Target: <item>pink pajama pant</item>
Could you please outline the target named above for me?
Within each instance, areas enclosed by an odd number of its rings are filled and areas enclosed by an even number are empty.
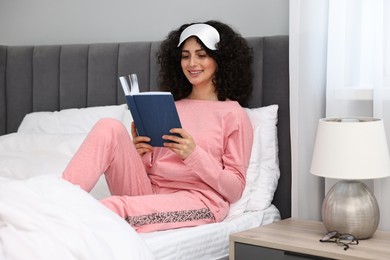
[[[159,193],[159,189],[153,186],[143,164],[142,160],[134,146],[128,132],[121,122],[113,119],[101,119],[92,129],[68,165],[63,174],[64,179],[79,186],[86,191],[90,192],[102,174],[104,174],[110,191],[111,196],[102,200],[102,203],[123,218],[139,232],[146,232],[198,225],[215,222],[213,214],[195,193],[179,189],[180,185],[178,182],[178,189],[172,190],[163,194]]]

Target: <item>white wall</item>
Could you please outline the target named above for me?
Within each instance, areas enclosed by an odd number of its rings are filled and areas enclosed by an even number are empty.
[[[236,29],[244,36],[258,36],[288,34],[289,0],[199,0],[195,1],[173,0],[61,0],[0,0],[0,44],[7,45],[40,44],[57,44],[128,41],[162,40],[169,31],[176,28],[183,23],[216,19],[228,23]]]

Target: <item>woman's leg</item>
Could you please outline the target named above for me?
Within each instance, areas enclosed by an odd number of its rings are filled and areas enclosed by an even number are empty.
[[[167,194],[154,194],[142,196],[112,196],[100,201],[107,207],[123,218],[138,232],[147,232],[177,228],[197,226],[202,224],[215,223],[215,218],[213,214],[207,207],[203,201],[206,197],[186,191],[178,191]]]
[[[108,186],[112,195],[127,195],[132,196],[148,194],[152,194],[152,186],[146,172],[140,156],[136,150],[126,129],[121,122],[114,119],[101,119],[95,125],[69,163],[63,174],[63,178],[76,185],[80,185],[82,189],[90,192],[104,172]]]

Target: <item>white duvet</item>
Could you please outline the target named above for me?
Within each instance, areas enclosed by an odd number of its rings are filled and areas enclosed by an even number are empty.
[[[104,207],[90,195],[71,184],[54,175],[44,175],[25,180],[16,180],[5,178],[0,178],[0,258],[9,259],[38,259],[43,260],[62,259],[66,260],[77,259],[92,259],[96,260],[119,259],[153,259],[152,253],[137,233],[122,219]]]

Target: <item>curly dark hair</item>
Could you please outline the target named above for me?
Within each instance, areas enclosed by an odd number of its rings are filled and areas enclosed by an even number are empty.
[[[217,45],[217,50],[209,50],[198,38],[198,41],[209,56],[216,60],[217,66],[214,81],[218,98],[218,100],[223,101],[227,99],[238,101],[243,106],[247,106],[247,101],[252,91],[252,73],[251,66],[253,58],[252,51],[247,42],[242,36],[226,24],[215,20],[211,20],[204,23],[214,27],[220,33],[220,41]],[[179,29],[171,31],[166,38],[161,44],[157,56],[158,62],[160,66],[159,79],[160,90],[171,91],[176,101],[185,98],[191,93],[192,85],[187,79],[182,71],[181,65],[181,46],[178,46],[180,36],[183,30],[194,23],[182,25]]]

